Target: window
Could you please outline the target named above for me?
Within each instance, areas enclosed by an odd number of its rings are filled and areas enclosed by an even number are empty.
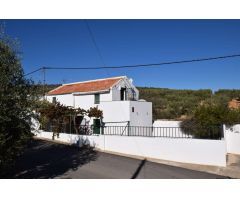
[[[132,107],[132,112],[134,112],[134,107]]]
[[[53,97],[52,99],[52,103],[56,103],[56,97]]]
[[[94,97],[94,102],[95,104],[99,104],[100,102],[100,94],[95,94]]]

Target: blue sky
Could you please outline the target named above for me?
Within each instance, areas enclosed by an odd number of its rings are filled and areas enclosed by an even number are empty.
[[[104,60],[107,66],[129,65],[171,61],[236,54],[240,54],[240,20],[88,20],[88,21]],[[86,25],[83,20],[0,20],[0,23],[4,21],[7,34],[19,40],[21,44],[22,62],[25,73],[30,72],[42,66],[51,67],[94,67],[103,66],[88,32]],[[202,89],[209,88],[215,90],[220,88],[231,89],[240,89],[240,57],[231,59],[174,65],[169,65],[158,67],[127,69],[109,69],[91,71],[65,70],[48,70],[46,74],[46,79],[48,83],[63,83],[115,76],[126,75],[133,78],[135,85],[139,86],[169,88],[186,89]],[[39,72],[29,77],[37,81],[42,80],[42,73]]]

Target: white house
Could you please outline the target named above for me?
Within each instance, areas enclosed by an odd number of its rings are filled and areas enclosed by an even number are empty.
[[[115,77],[79,82],[64,84],[51,91],[46,94],[46,99],[51,102],[57,101],[64,105],[69,106],[76,108],[81,107],[79,108],[88,109],[91,107],[97,107],[103,111],[103,123],[107,126],[145,126],[152,127],[152,103],[144,100],[139,100],[139,92],[132,82],[132,79],[130,79],[125,76]],[[100,123],[93,120],[85,118],[81,124],[91,125],[95,123]]]

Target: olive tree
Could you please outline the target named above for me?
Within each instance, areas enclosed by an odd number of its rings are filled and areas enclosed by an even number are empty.
[[[0,40],[0,168],[5,166],[8,164],[13,162],[15,158],[21,154],[27,142],[31,139],[32,135],[31,130],[31,124],[33,115],[32,108],[34,102],[31,87],[32,82],[24,77],[24,74],[19,55],[15,49],[14,43],[7,39],[1,35]]]

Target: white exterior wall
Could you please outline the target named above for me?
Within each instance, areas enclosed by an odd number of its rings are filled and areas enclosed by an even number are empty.
[[[143,126],[152,127],[152,103],[150,102],[132,101],[130,101],[130,126]],[[134,108],[134,112],[132,112],[132,108]]]
[[[109,102],[101,102],[98,106],[99,109],[103,111],[103,122],[123,122],[130,121],[130,108],[129,110],[130,105],[130,101],[113,101]]]
[[[89,108],[94,106],[94,95],[90,94],[92,95],[84,95],[74,96],[75,106],[73,107],[78,108],[80,108],[78,107],[85,109],[89,109]]]
[[[94,94],[75,95],[72,94],[67,94],[63,95],[52,95],[46,96],[47,100],[50,102],[52,102],[52,98],[56,96],[56,100],[62,104],[66,105],[67,106],[72,106],[76,108],[80,107],[85,109],[89,109],[91,107],[95,107],[100,104],[94,104]],[[104,93],[100,94],[100,103],[103,102],[107,102],[112,101],[112,93],[110,92],[108,93]]]
[[[73,95],[71,94],[67,94],[63,95],[54,95],[46,96],[46,99],[50,102],[52,102],[52,98],[55,97],[56,97],[56,100],[62,104],[66,106],[74,106],[74,102]]]
[[[235,125],[231,127],[227,128],[224,125],[224,135],[226,142],[227,153],[238,154],[240,154],[240,124],[236,125]]]
[[[89,109],[91,107],[95,107],[99,105],[103,102],[108,102],[112,100],[112,94],[110,93],[102,93],[104,94],[100,94],[100,104],[94,104],[94,100],[95,100],[94,94],[78,95],[74,96],[75,100],[74,99],[75,103],[75,108],[79,108],[78,107],[85,109]]]
[[[111,91],[112,93],[112,100],[115,101],[120,101],[121,100],[120,95],[120,88],[119,90],[118,86],[114,86]]]
[[[188,163],[207,165],[226,166],[226,145],[225,140],[218,140],[196,139],[183,139],[163,138],[127,136],[109,136],[105,135],[93,136],[83,136],[68,134],[63,134],[61,133],[59,138],[56,138],[56,140],[64,142],[73,143],[81,146],[84,142],[98,148],[104,151],[108,151],[125,154],[139,156],[146,158],[162,159],[167,160]],[[37,137],[42,137],[46,138],[51,139],[53,133],[47,132],[37,133]]]
[[[113,100],[112,93],[112,91],[111,91],[108,93],[100,94],[100,103],[104,102],[108,102]]]
[[[104,115],[103,122],[124,122],[128,121],[130,122],[130,126],[152,126],[152,103],[150,102],[127,101],[113,101],[111,102],[103,102],[99,104],[98,108],[103,111]],[[132,112],[132,107],[134,107],[134,112]]]

